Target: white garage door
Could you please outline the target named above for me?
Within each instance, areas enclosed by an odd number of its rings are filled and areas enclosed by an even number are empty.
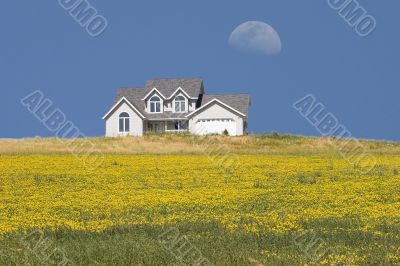
[[[232,119],[199,119],[196,125],[196,133],[200,135],[213,134],[222,134],[226,128],[227,132],[228,130],[229,135],[234,136],[236,135],[236,122]]]

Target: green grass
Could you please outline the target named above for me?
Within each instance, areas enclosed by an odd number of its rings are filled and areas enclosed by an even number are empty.
[[[259,235],[247,233],[240,231],[233,233],[227,231],[217,224],[200,222],[194,223],[181,223],[163,227],[146,225],[111,228],[101,233],[71,231],[66,229],[60,229],[56,231],[45,231],[43,237],[49,240],[50,247],[57,247],[74,265],[177,265],[182,262],[189,266],[192,262],[189,255],[181,260],[173,255],[177,252],[178,246],[169,250],[160,243],[159,236],[172,227],[179,229],[179,235],[187,238],[188,244],[182,250],[187,250],[190,245],[200,250],[203,256],[216,265],[256,265],[257,261],[265,265],[316,265],[312,255],[307,255],[300,243],[309,243],[313,237],[311,233],[300,235],[293,233],[286,234],[264,233]],[[323,228],[335,226],[346,227],[358,222],[350,219],[315,221],[309,224],[305,224],[306,228],[322,228],[314,231],[316,236],[323,241],[323,247],[327,249],[327,256],[342,256],[350,259],[353,253],[359,256],[363,256],[368,265],[392,265],[385,255],[390,251],[397,249],[400,243],[398,237],[378,237],[362,232],[337,231],[333,230],[324,232]],[[5,265],[46,265],[50,262],[35,252],[26,248],[26,242],[33,248],[37,243],[36,239],[26,239],[26,235],[14,233],[6,236],[0,249],[0,264]],[[48,248],[48,252],[40,251],[46,255],[50,254]],[[336,265],[346,265],[340,263],[340,258]],[[343,258],[342,263],[347,260]],[[352,253],[348,253],[350,249]]]

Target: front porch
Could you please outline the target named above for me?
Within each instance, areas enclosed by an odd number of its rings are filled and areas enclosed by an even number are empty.
[[[155,133],[161,133],[165,132],[178,133],[188,132],[188,120],[171,120],[163,121],[159,120],[161,121],[145,121],[144,128],[145,133],[150,133],[148,132]]]

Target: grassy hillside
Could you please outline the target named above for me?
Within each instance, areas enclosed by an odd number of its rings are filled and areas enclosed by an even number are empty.
[[[104,154],[103,162],[93,169],[73,155],[66,144],[55,139],[0,140],[0,265],[258,265],[400,265],[400,173],[399,144],[363,140],[362,144],[377,159],[375,167],[364,173],[354,164],[343,158],[336,148],[345,143],[335,140],[289,136],[199,137],[166,135],[162,136],[149,135],[142,138],[122,138],[116,139],[96,138],[77,141],[84,146],[91,143]],[[226,152],[232,152],[238,155],[235,167],[218,163]],[[358,146],[354,141],[349,147]]]
[[[319,138],[288,135],[252,135],[237,137],[215,136],[199,137],[188,135],[183,135],[166,134],[162,135],[147,135],[143,137],[111,138],[98,138],[78,139],[74,140],[74,145],[78,146],[92,144],[99,151],[105,154],[165,154],[188,153],[201,154],[211,146],[241,154],[308,154],[335,153],[340,145],[344,144],[345,140],[337,140],[329,138]],[[0,139],[0,154],[57,154],[69,153],[68,144],[71,140],[66,139],[46,138],[28,138],[26,139]],[[384,154],[400,154],[400,142],[372,141],[363,140],[359,142],[351,141],[347,144],[348,148],[354,147],[360,143],[371,153]]]

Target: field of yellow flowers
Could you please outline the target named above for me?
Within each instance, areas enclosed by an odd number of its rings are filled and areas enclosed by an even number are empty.
[[[362,174],[356,167],[337,155],[330,154],[310,155],[282,155],[240,154],[238,167],[232,171],[223,170],[211,161],[209,156],[203,154],[125,155],[106,155],[103,163],[96,169],[89,169],[72,155],[33,155],[0,155],[0,265],[33,265],[48,264],[36,242],[32,244],[29,235],[38,231],[69,260],[67,265],[175,265],[179,263],[194,264],[186,254],[160,240],[172,227],[193,250],[197,250],[204,260],[198,265],[333,265],[400,265],[400,155],[377,155],[377,166],[370,172]]]

